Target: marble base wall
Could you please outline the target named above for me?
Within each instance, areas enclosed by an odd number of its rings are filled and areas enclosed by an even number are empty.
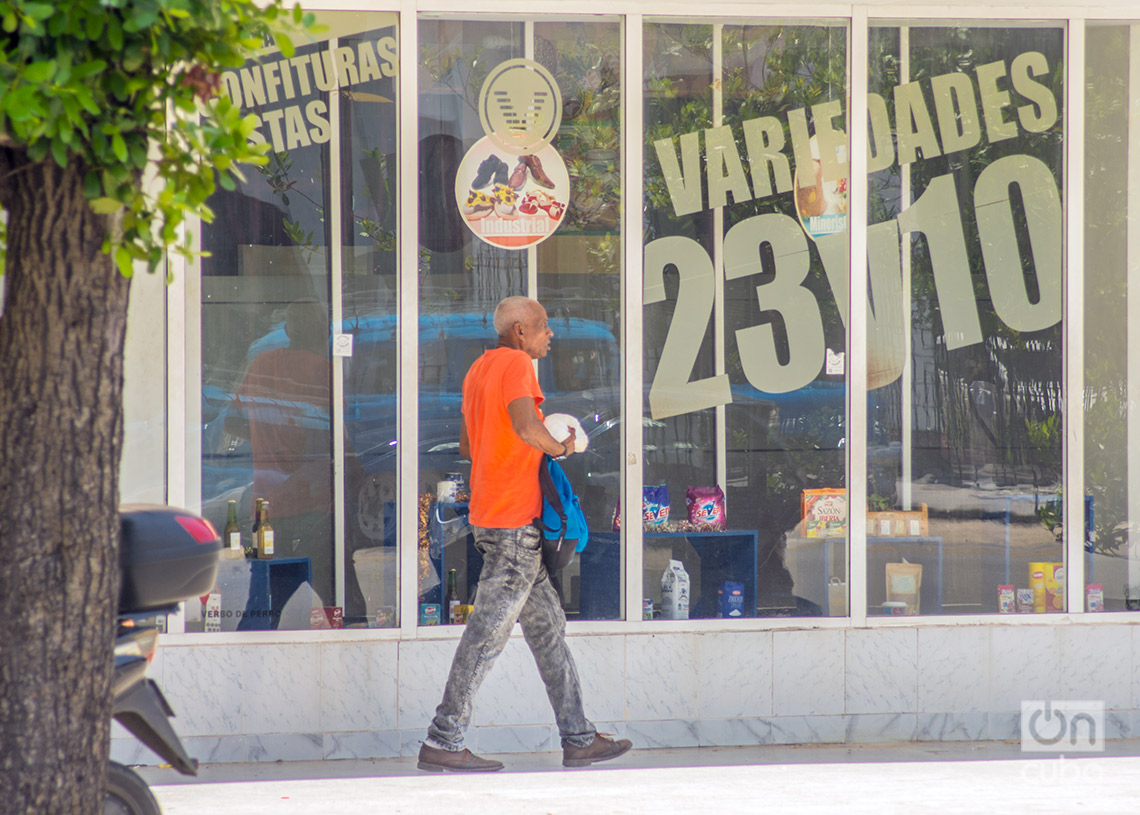
[[[583,686],[588,714],[602,731],[628,736],[641,748],[786,744],[1019,739],[1021,700],[1100,700],[1106,705],[1106,738],[1129,738],[1140,731],[1140,626],[1123,623],[1044,626],[947,626],[745,632],[585,635],[569,637]],[[364,641],[293,644],[212,644],[201,638],[190,644],[163,644],[151,670],[176,712],[175,727],[192,755],[204,763],[415,756],[441,693],[457,640]],[[513,637],[477,695],[468,747],[485,754],[559,750],[559,739],[542,683],[523,639]],[[128,764],[154,764],[159,759],[116,723],[112,735],[112,757]]]

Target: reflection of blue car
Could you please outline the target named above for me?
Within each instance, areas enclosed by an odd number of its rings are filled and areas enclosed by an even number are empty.
[[[346,321],[341,330],[354,336],[354,354],[343,362],[344,418],[348,460],[346,493],[351,504],[350,523],[369,540],[382,541],[392,534],[390,507],[397,493],[397,320],[391,316],[366,315]],[[572,480],[582,488],[597,487],[612,495],[618,490],[620,467],[620,352],[613,331],[605,323],[575,318],[556,318],[550,323],[555,335],[550,354],[537,365],[540,384],[545,394],[544,413],[564,412],[578,417],[591,441],[587,454],[568,459]],[[459,455],[462,380],[473,361],[497,341],[489,319],[481,314],[422,314],[419,319],[418,489],[424,491],[449,472],[466,471],[468,465]],[[733,401],[727,408],[730,485],[737,477],[732,469],[739,455],[792,454],[803,450],[844,452],[846,389],[842,382],[819,381],[793,393],[769,394],[745,385],[733,385]],[[249,516],[254,469],[246,417],[235,402],[233,392],[212,385],[202,390],[203,449],[202,484],[204,515],[224,519],[226,499],[238,499],[244,518]],[[716,445],[711,411],[656,422],[645,412],[643,435],[646,478],[685,484],[707,476],[714,466]],[[262,422],[301,425],[327,440],[309,454],[315,469],[330,472],[328,407],[267,399],[242,401]],[[249,345],[242,376],[259,354],[288,345],[282,323]]]
[[[345,322],[341,330],[354,336],[354,354],[344,364],[344,417],[347,449],[351,462],[347,494],[356,504],[357,526],[370,540],[384,539],[384,505],[395,500],[397,434],[397,322],[395,317],[366,315]],[[462,382],[471,363],[497,340],[488,317],[464,314],[422,314],[419,320],[419,482],[421,489],[432,487],[443,474],[466,468],[458,453]],[[242,398],[239,406],[233,393],[210,385],[202,390],[203,449],[202,464],[203,514],[224,518],[226,500],[238,500],[244,514],[250,506],[254,469],[249,420],[311,430],[327,439],[330,425],[327,406],[268,398]],[[545,412],[568,412],[589,423],[616,413],[620,401],[619,388],[620,355],[614,333],[602,323],[575,318],[555,318],[551,325],[556,335],[549,357],[539,362],[538,377],[546,397]],[[283,323],[250,344],[235,390],[259,354],[289,345]],[[315,465],[329,462],[328,443],[309,454]]]

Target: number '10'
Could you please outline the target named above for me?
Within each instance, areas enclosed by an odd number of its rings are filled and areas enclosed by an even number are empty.
[[[974,207],[989,293],[997,316],[1013,330],[1038,331],[1058,323],[1062,312],[1062,210],[1056,182],[1043,161],[1026,155],[1012,155],[994,161],[981,172],[974,187]],[[982,342],[982,330],[969,267],[967,246],[953,175],[935,177],[920,197],[893,220],[868,227],[869,292],[876,307],[867,302],[869,384],[876,388],[897,378],[902,368],[903,334],[909,327],[902,311],[900,233],[921,233],[926,239],[947,348],[954,349]],[[755,289],[760,310],[778,312],[786,329],[788,358],[781,364],[772,324],[739,328],[734,333],[744,374],[753,388],[774,394],[797,390],[815,380],[824,362],[825,344],[822,317],[816,296],[804,285],[811,264],[807,236],[794,218],[778,213],[753,216],[733,226],[724,236],[724,279],[732,280],[762,273],[761,245],[770,245],[775,275]],[[672,264],[679,272],[677,303],[649,394],[651,416],[660,419],[732,402],[729,380],[726,374],[690,381],[700,344],[713,312],[715,270],[707,252],[693,239],[677,236],[659,238],[645,246],[645,305],[665,301],[664,269]],[[848,236],[844,231],[817,240],[817,249],[844,322],[848,306]],[[1034,301],[1027,286],[1015,229],[1010,190],[1016,184],[1023,202],[1038,292]]]

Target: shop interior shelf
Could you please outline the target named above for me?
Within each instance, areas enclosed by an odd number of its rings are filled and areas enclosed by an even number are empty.
[[[886,537],[867,537],[868,563],[867,568],[868,580],[867,601],[870,612],[875,613],[886,599],[885,564],[905,562],[923,564],[923,577],[919,595],[921,613],[940,613],[942,608],[943,538],[935,536],[890,536]],[[834,614],[828,605],[828,583],[831,577],[839,577],[846,583],[846,537],[818,538],[805,538],[788,536],[787,541],[788,560],[799,592]]]
[[[221,622],[223,630],[265,630],[278,628],[285,606],[296,592],[311,581],[311,564],[309,558],[272,558],[274,559],[220,560],[217,580],[222,599]],[[312,596],[306,595],[298,615],[308,624]]]
[[[756,615],[756,573],[757,533],[753,531],[729,530],[716,532],[645,532],[644,577],[645,597],[654,601],[654,608],[660,608],[660,578],[670,559],[681,560],[691,578],[690,618],[713,618],[717,616],[717,588],[725,581],[740,582],[744,587],[744,615]],[[621,619],[621,587],[620,532],[590,532],[590,543],[581,554],[581,615],[583,619]]]
[[[692,579],[690,618],[717,617],[717,589],[724,580],[743,583],[745,616],[756,614],[756,580],[757,534],[753,531],[730,530],[721,532],[645,532],[646,594],[659,609],[661,573],[671,559],[681,560]],[[429,506],[429,556],[441,582],[420,593],[421,603],[442,603],[448,571],[456,568],[461,602],[471,602],[477,588],[482,561],[467,522],[467,503],[434,503]],[[589,544],[584,551],[575,555],[580,571],[579,615],[581,619],[618,619],[622,616],[621,597],[620,532],[591,531]]]
[[[448,570],[457,569],[458,591],[461,602],[471,603],[478,585],[483,558],[474,545],[474,539],[468,519],[468,503],[433,502],[429,506],[429,555],[431,562],[439,577],[440,582],[420,593],[420,603],[442,603]]]

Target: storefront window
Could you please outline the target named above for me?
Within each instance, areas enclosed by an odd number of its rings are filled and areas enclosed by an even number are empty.
[[[1065,580],[1060,514],[1063,479],[1063,113],[1064,35],[1060,27],[892,25],[871,29],[869,73],[868,394],[867,613],[946,614],[1064,610]]]
[[[448,623],[440,608],[450,570],[455,570],[460,606],[473,603],[481,562],[466,519],[470,464],[459,456],[461,387],[469,366],[496,339],[491,317],[499,301],[514,294],[535,297],[546,307],[554,334],[550,354],[538,363],[538,379],[545,395],[544,414],[567,413],[579,419],[590,440],[587,453],[567,459],[566,467],[593,529],[608,529],[619,490],[621,241],[618,205],[621,193],[620,28],[616,22],[552,22],[532,23],[425,19],[420,21],[419,106],[419,509],[418,566],[421,624]],[[564,608],[571,619],[598,619],[600,602],[617,602],[617,587],[589,577],[584,559],[594,543],[559,575]],[[511,109],[538,111],[532,120],[510,118]]]
[[[321,41],[299,46],[292,59],[271,53],[223,75],[224,92],[259,121],[255,136],[271,144],[267,165],[246,170],[246,181],[211,198],[215,219],[202,227],[201,296],[201,506],[204,515],[223,530],[233,501],[244,547],[256,549],[251,531],[257,500],[266,500],[273,533],[273,557],[223,559],[219,575],[219,614],[205,621],[188,607],[187,630],[240,630],[396,625],[395,564],[394,506],[382,492],[395,468],[395,309],[396,25],[391,14],[326,14],[319,21],[329,27]]]
[[[1086,501],[1090,511],[1086,544],[1085,605],[1087,611],[1140,609],[1140,553],[1135,524],[1140,514],[1140,357],[1130,351],[1140,347],[1140,324],[1136,324],[1134,293],[1140,288],[1140,229],[1136,215],[1140,207],[1140,143],[1135,131],[1140,103],[1140,25],[1088,25],[1086,42],[1085,229],[1084,297],[1085,307],[1084,477]]]
[[[838,25],[649,24],[644,31],[645,220],[643,501],[631,516],[644,527],[644,615],[662,619],[846,615],[845,305],[847,301],[846,30]]]
[[[459,455],[462,380],[473,362],[496,341],[491,315],[504,296],[534,296],[546,307],[554,334],[550,355],[536,364],[546,414],[569,413],[582,423],[590,448],[565,464],[589,520],[591,543],[557,578],[568,619],[617,621],[625,616],[626,541],[640,522],[644,619],[848,616],[849,517],[866,517],[866,614],[932,615],[1078,611],[1066,607],[1065,528],[1083,530],[1084,610],[1140,610],[1140,553],[1129,534],[1140,511],[1139,364],[1127,353],[1140,339],[1127,320],[1129,283],[1139,286],[1140,149],[1128,126],[1140,98],[1140,28],[1125,23],[1086,23],[1085,93],[1083,523],[1065,522],[1065,26],[1055,22],[871,21],[866,112],[848,121],[848,23],[829,19],[762,25],[724,17],[642,22],[643,53],[624,55],[621,18],[420,19],[417,53],[404,55],[418,87],[416,143],[398,150],[398,17],[394,13],[321,13],[325,31],[290,57],[272,52],[222,75],[222,91],[258,122],[253,138],[269,144],[268,162],[210,200],[216,218],[200,227],[203,255],[189,276],[190,451],[188,499],[221,531],[234,510],[242,551],[223,561],[216,596],[187,606],[186,631],[398,626],[399,546],[416,562],[419,624],[449,623],[443,593],[454,570],[460,607],[473,604],[482,562],[467,518],[470,464]],[[128,405],[123,498],[165,500],[165,462],[148,454],[165,441],[164,392],[142,362],[162,294],[155,289],[132,314],[128,352],[142,376]],[[848,313],[866,308],[866,471],[866,506],[849,503],[849,432]],[[866,301],[850,302],[849,128],[865,126],[868,134]],[[417,475],[400,506],[417,514],[417,537],[397,544],[399,367],[416,367],[416,447]],[[621,219],[623,139],[643,140],[642,273],[625,269]],[[640,419],[641,506],[624,506],[623,422]],[[623,133],[621,76],[629,65],[642,68],[642,133]],[[419,170],[414,232],[398,234],[399,162]],[[399,281],[417,288],[417,355],[400,353]],[[621,345],[625,284],[642,285],[641,332],[629,350]],[[252,532],[257,502],[268,501],[274,556],[258,558]],[[623,405],[622,364],[641,357],[642,403]],[[398,269],[400,240],[415,241],[414,268]]]

